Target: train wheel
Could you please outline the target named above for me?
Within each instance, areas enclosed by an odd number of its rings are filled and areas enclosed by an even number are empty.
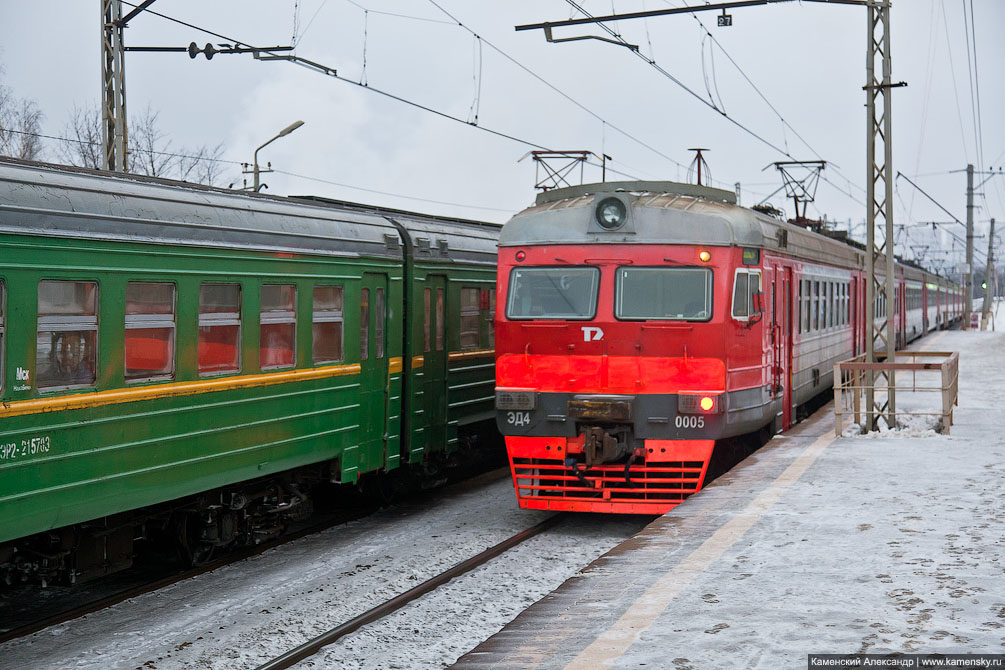
[[[206,564],[211,560],[215,551],[215,545],[200,541],[200,530],[197,523],[191,523],[193,514],[183,513],[172,522],[177,553],[183,565],[187,567],[198,567]]]

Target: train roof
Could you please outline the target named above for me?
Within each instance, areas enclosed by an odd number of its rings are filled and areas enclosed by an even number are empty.
[[[498,237],[502,228],[501,224],[456,218],[425,215],[407,211],[361,205],[314,196],[293,196],[299,200],[320,203],[340,208],[358,209],[376,214],[383,217],[397,227],[406,243],[406,250],[418,261],[440,261],[449,260],[480,264],[492,265],[496,263]]]
[[[553,190],[540,195],[534,205],[517,214],[504,226],[499,242],[500,246],[560,244],[684,244],[751,247],[779,250],[806,260],[840,264],[844,266],[862,266],[865,252],[841,242],[735,204],[735,195],[729,191],[672,182],[640,182],[634,181],[593,184]],[[630,220],[617,231],[604,230],[593,217],[594,203],[608,197],[620,197],[628,206]]]
[[[0,232],[51,236],[339,256],[379,256],[400,259],[404,252],[400,243],[399,226],[391,217],[408,221],[412,229],[430,228],[447,241],[447,261],[462,258],[484,262],[487,255],[495,256],[495,225],[320,198],[291,198],[243,192],[138,175],[129,175],[5,158],[0,160]]]
[[[753,247],[777,251],[807,261],[852,268],[865,269],[865,248],[850,240],[831,237],[736,204],[735,194],[729,191],[694,185],[663,181],[628,181],[599,183],[549,190],[538,195],[534,205],[516,214],[504,226],[499,239],[499,247],[563,244],[682,244]],[[609,197],[618,198],[627,205],[628,222],[616,230],[607,230],[598,223],[594,215],[595,204]],[[901,271],[910,276],[937,278],[935,274],[921,269],[902,267]],[[878,266],[881,271],[885,264],[881,258]]]

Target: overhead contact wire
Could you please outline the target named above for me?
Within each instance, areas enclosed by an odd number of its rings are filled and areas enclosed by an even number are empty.
[[[497,53],[574,105],[594,118],[602,122],[628,139],[679,167],[685,167],[684,165],[658,149],[608,121],[582,103],[560,89],[556,86],[500,48],[465,24],[434,0],[427,0],[434,6],[451,19],[460,27],[477,37]]]
[[[489,133],[498,137],[541,150],[552,151],[549,147],[480,125],[471,124],[465,120],[383,90],[357,82],[337,74],[335,68],[326,68],[325,74],[338,80],[441,117]],[[181,20],[160,13],[149,9],[145,11],[161,18],[225,40],[235,45],[250,48],[257,48],[250,44],[209,30]],[[260,52],[279,57],[280,59],[319,73],[318,64],[309,64],[298,58],[275,53],[266,49],[259,49]],[[608,167],[609,171],[631,179],[638,179],[634,176]],[[133,7],[137,6],[126,0],[122,0],[123,4]],[[589,166],[600,167],[598,163],[588,161]]]

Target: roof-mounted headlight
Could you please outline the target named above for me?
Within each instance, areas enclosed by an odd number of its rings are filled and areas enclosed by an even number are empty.
[[[595,211],[596,220],[601,227],[608,230],[615,230],[623,226],[627,220],[627,210],[625,205],[619,198],[609,197],[600,202]]]

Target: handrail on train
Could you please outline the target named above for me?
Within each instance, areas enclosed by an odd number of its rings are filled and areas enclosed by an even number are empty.
[[[845,416],[851,416],[853,423],[860,425],[874,425],[876,416],[881,412],[874,407],[866,407],[863,397],[870,387],[877,394],[888,392],[888,385],[867,385],[868,371],[892,373],[894,393],[926,391],[941,393],[941,411],[925,410],[896,411],[895,416],[941,416],[940,432],[948,436],[953,420],[953,409],[958,403],[959,352],[896,351],[896,362],[865,363],[865,354],[834,364],[834,408],[835,434],[840,437],[843,433]],[[918,373],[939,371],[941,375],[941,385],[918,385]],[[900,382],[909,376],[898,372],[910,372],[910,385]],[[918,358],[941,359],[919,362]],[[910,363],[903,359],[911,359]]]

